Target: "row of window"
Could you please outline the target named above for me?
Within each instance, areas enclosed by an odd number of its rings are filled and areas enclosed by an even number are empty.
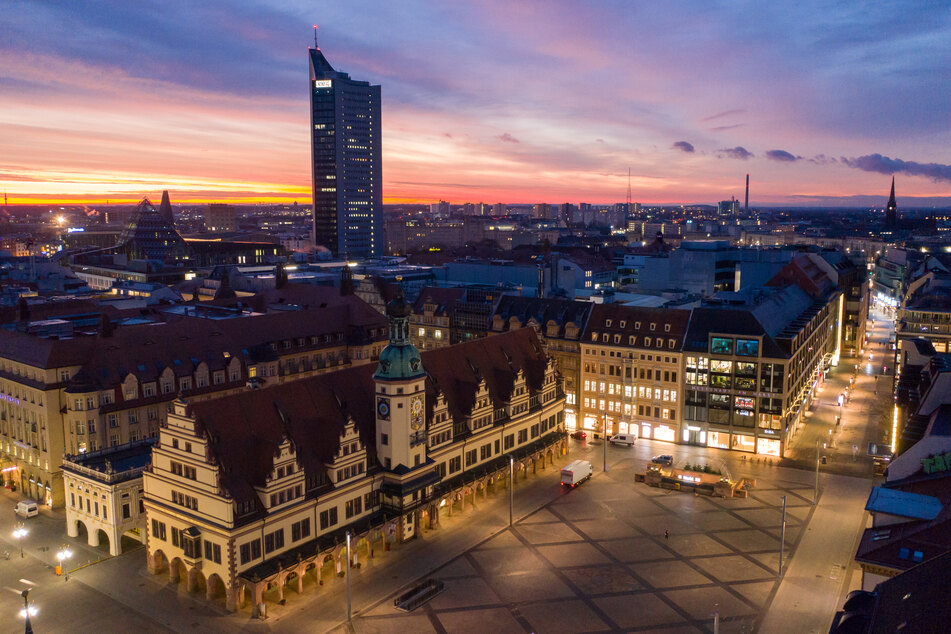
[[[195,497],[173,490],[171,496],[172,503],[179,505],[192,510],[197,510],[198,501]]]
[[[273,507],[298,498],[303,497],[303,489],[302,485],[296,485],[296,486],[279,491],[270,495],[270,506]]]
[[[584,407],[587,409],[594,409],[606,412],[614,413],[620,415],[631,416],[635,415],[643,417],[651,417],[659,419],[675,421],[677,417],[676,413],[676,409],[645,405],[637,405],[636,407],[630,403],[622,403],[618,401],[590,398],[592,399],[584,398]]]
[[[175,475],[192,480],[197,480],[197,472],[196,468],[176,461],[171,461],[171,472]]]
[[[363,473],[365,469],[365,464],[362,460],[359,462],[337,470],[337,476],[336,481],[339,482],[356,476]]]
[[[607,333],[602,333],[599,340],[598,333],[594,332],[591,338],[591,342],[610,343],[622,345],[622,335],[616,334],[612,336]],[[665,344],[665,339],[661,337],[657,337],[643,336],[640,347],[649,348],[653,347],[663,349]],[[666,340],[667,346],[670,350],[676,349],[676,339],[671,338]],[[638,337],[634,335],[628,337],[627,345],[632,346],[637,346],[637,341]]]

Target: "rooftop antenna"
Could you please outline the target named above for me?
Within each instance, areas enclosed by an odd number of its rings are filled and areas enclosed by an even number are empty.
[[[319,51],[319,47],[317,41],[317,35],[318,25],[314,23],[313,27],[314,31],[314,48]]]

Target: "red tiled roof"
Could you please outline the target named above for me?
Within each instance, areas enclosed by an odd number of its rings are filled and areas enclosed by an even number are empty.
[[[235,499],[248,499],[253,493],[253,487],[263,485],[272,468],[275,451],[285,437],[294,442],[303,468],[313,472],[332,460],[348,416],[352,418],[363,442],[368,448],[372,465],[375,454],[374,365],[363,365],[265,388],[193,403],[189,409],[211,440],[211,449],[223,470],[223,484]],[[491,397],[500,401],[509,400],[517,371],[523,370],[530,392],[541,388],[547,359],[533,330],[526,328],[493,337],[421,353],[427,375],[426,386],[428,416],[438,392],[443,392],[454,416],[466,415],[471,409],[479,377],[484,377]]]

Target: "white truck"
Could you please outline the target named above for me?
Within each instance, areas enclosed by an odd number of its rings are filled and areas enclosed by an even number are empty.
[[[592,476],[592,466],[590,462],[585,460],[577,460],[562,468],[561,473],[561,486],[573,487],[581,483]]]

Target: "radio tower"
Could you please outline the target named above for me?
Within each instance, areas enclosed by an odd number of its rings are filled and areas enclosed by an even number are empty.
[[[627,186],[626,207],[627,214],[631,213],[632,196],[631,181],[631,170],[629,167],[628,172],[628,182]]]

